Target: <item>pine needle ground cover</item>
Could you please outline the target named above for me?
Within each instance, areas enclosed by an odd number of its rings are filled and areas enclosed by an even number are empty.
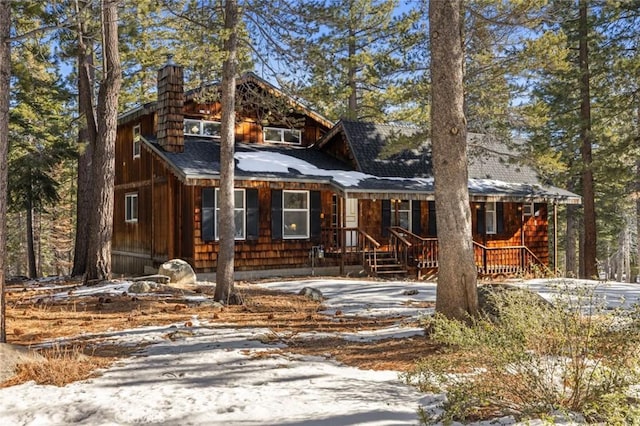
[[[416,318],[348,316],[339,311],[328,315],[321,313],[322,303],[296,294],[266,289],[246,283],[237,284],[237,290],[243,295],[244,305],[224,307],[210,304],[214,286],[205,284],[189,289],[172,289],[165,287],[154,294],[135,294],[124,291],[97,291],[87,295],[82,291],[79,282],[59,280],[54,283],[9,285],[7,297],[7,331],[9,343],[35,348],[46,361],[21,365],[17,376],[0,385],[6,387],[33,380],[41,384],[53,384],[58,386],[92,377],[119,359],[133,355],[143,349],[147,344],[119,344],[109,337],[119,331],[176,324],[188,327],[195,318],[214,324],[234,325],[240,327],[267,327],[273,332],[263,338],[274,344],[273,355],[283,352],[276,344],[287,344],[285,352],[332,357],[347,365],[368,369],[406,371],[413,366],[417,353],[424,355],[434,350],[433,343],[421,337],[393,338],[354,342],[340,337],[304,338],[304,333],[325,333],[330,336],[336,333],[375,330],[395,325],[402,320],[405,325],[420,326]],[[433,309],[434,303],[414,300],[407,296],[406,306]],[[168,332],[166,339],[175,337]]]

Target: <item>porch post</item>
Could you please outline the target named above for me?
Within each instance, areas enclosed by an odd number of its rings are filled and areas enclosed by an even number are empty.
[[[555,200],[553,203],[554,225],[554,236],[553,240],[554,240],[553,246],[554,252],[554,274],[558,274],[558,244],[557,240],[558,234],[558,228],[557,207],[557,203]]]
[[[346,229],[345,231],[346,223],[346,195],[343,197],[339,197],[339,202],[340,204],[339,209],[341,217],[339,221],[340,226],[339,235],[341,251],[339,273],[341,276],[345,275],[346,238]]]

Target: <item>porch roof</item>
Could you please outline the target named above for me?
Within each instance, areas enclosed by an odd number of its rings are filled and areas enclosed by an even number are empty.
[[[236,143],[235,152],[235,180],[323,183],[329,185],[340,195],[348,198],[395,199],[418,199],[427,200],[434,199],[433,177],[378,176],[353,170],[346,164],[317,149],[285,145],[251,144]],[[145,143],[171,166],[179,177],[189,184],[197,185],[208,180],[220,179],[220,144],[218,140],[190,137],[185,138],[184,152],[180,153],[167,152],[161,149],[154,138],[144,137]],[[472,201],[550,202],[569,203],[580,203],[580,197],[564,190],[535,183],[511,182],[495,179],[475,178],[469,180],[469,193]]]

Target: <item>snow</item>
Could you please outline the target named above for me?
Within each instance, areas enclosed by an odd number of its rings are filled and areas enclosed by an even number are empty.
[[[369,178],[375,178],[375,176],[355,171],[335,170],[321,169],[303,160],[294,157],[279,153],[271,152],[236,152],[233,157],[238,160],[236,167],[240,170],[251,172],[288,173],[289,169],[293,169],[304,175],[315,176],[323,176],[331,178],[336,182],[345,187],[357,186],[360,181]]]
[[[151,326],[90,336],[97,342],[116,342],[121,345],[150,344],[143,351],[110,367],[99,377],[61,387],[36,385],[32,382],[0,390],[0,417],[3,425],[119,425],[142,424],[184,425],[416,425],[418,406],[436,410],[444,395],[423,394],[399,380],[397,372],[364,370],[346,366],[327,358],[296,355],[287,352],[282,344],[269,343],[278,330],[253,327],[238,327],[211,322],[194,316],[188,322],[164,326]],[[302,287],[312,287],[324,293],[325,314],[375,318],[388,317],[397,318],[395,324],[379,330],[348,333],[305,333],[308,338],[337,336],[352,340],[372,340],[391,337],[399,338],[422,333],[415,325],[415,320],[433,309],[419,307],[421,302],[435,301],[436,287],[432,282],[384,282],[330,279],[314,279],[261,283],[266,288],[298,293]],[[593,286],[600,295],[618,306],[633,303],[640,297],[640,286],[620,283],[577,282],[576,286]],[[535,280],[520,283],[550,298],[557,297],[556,281]],[[126,291],[127,282],[74,290],[76,294],[100,294]],[[476,423],[476,425],[517,424],[511,417]],[[531,421],[526,424],[543,425],[543,421]],[[405,290],[417,290],[418,294],[405,294]],[[55,298],[64,297],[65,293],[56,293]]]
[[[257,173],[289,173],[290,169],[295,170],[302,175],[326,177],[343,188],[351,188],[358,187],[361,182],[368,179],[372,179],[380,181],[396,181],[400,185],[422,188],[427,191],[432,191],[433,185],[433,178],[409,178],[372,175],[356,171],[323,169],[296,157],[277,152],[261,151],[255,152],[236,152],[233,157],[238,161],[236,168],[241,171]],[[472,194],[516,194],[532,196],[548,195],[554,197],[558,196],[567,197],[575,197],[575,195],[561,189],[530,184],[504,181],[492,179],[469,179],[468,187]]]

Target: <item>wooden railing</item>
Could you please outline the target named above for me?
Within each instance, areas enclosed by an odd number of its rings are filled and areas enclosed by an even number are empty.
[[[408,265],[422,269],[434,269],[438,267],[438,238],[429,238],[420,236],[400,227],[392,227],[391,229],[402,235],[410,244],[407,250],[407,265]]]
[[[354,227],[335,227],[322,229],[322,242],[324,246],[325,253],[330,254],[332,253],[340,256],[340,265],[342,270],[345,264],[361,263],[367,269],[377,269],[378,255],[381,250],[381,244],[365,231],[360,228]]]
[[[475,263],[479,273],[487,275],[496,274],[518,274],[526,272],[533,272],[535,268],[543,269],[548,271],[547,267],[528,247],[524,246],[488,247],[473,241]]]
[[[378,261],[381,252],[392,252],[396,260],[406,267],[412,267],[421,270],[438,268],[438,239],[422,237],[400,227],[389,227],[389,246],[385,247],[362,229],[354,227],[323,228],[322,242],[326,253],[334,253],[340,257],[340,265],[361,263],[368,272],[377,271]],[[548,268],[527,246],[488,247],[473,241],[475,263],[479,274],[485,275],[502,274],[519,274],[527,272],[535,272],[536,268],[548,272]]]
[[[413,244],[406,238],[406,230],[400,227],[389,227],[389,246],[395,260],[400,263],[406,268],[409,262]]]

